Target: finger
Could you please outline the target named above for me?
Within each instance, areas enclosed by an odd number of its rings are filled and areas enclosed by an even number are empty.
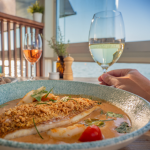
[[[102,81],[100,84],[103,85],[108,85],[106,83]]]
[[[107,73],[105,73],[101,75],[101,79],[104,80],[102,81],[108,85],[114,85],[114,86],[118,84],[118,79],[116,77],[112,76]]]
[[[125,76],[127,73],[128,72],[133,69],[119,69],[117,70],[112,70],[108,72],[107,73],[107,74],[117,77]],[[98,79],[100,82],[103,81],[101,75]]]
[[[107,72],[108,74],[116,77],[119,77],[127,75],[129,72],[133,70],[134,69],[116,69],[118,70],[114,70]]]
[[[115,87],[114,85],[109,85],[104,82],[101,82],[100,85],[104,85],[108,86]]]
[[[102,82],[103,81],[101,77],[102,76],[98,77],[98,81]]]

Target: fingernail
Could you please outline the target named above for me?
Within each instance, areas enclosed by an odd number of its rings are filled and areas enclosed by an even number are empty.
[[[105,73],[102,75],[104,79],[107,77],[109,76],[107,75],[109,74]]]

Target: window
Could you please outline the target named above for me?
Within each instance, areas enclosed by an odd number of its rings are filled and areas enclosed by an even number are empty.
[[[150,40],[150,35],[149,37],[150,29],[150,21],[149,17],[150,11],[149,6],[150,8],[150,1],[148,0],[119,0],[118,10],[121,11],[124,19],[125,28],[126,32],[126,42],[137,41],[146,41]]]
[[[150,0],[88,0],[84,1],[78,0],[61,0],[61,6],[58,0],[59,10],[59,14],[57,20],[58,20],[57,24],[58,24],[64,37],[65,42],[70,41],[70,45],[68,51],[75,60],[72,67],[74,73],[74,77],[97,77],[102,74],[102,68],[95,63],[89,53],[88,44],[88,37],[91,21],[94,14],[100,11],[114,9],[121,11],[124,20],[126,37],[126,42],[125,49],[121,57],[118,62],[122,63],[117,63],[112,65],[108,70],[126,68],[133,68],[137,69],[144,75],[150,79],[149,64],[138,64],[141,63],[150,63],[150,35],[149,37],[150,29],[150,21],[149,17],[150,11],[149,7],[150,5]]]
[[[78,0],[61,0],[61,3],[63,2],[66,7],[63,7],[64,11],[60,12],[59,25],[62,32],[65,38],[65,41],[70,40],[71,43],[75,43],[88,42],[88,37],[91,21],[94,14],[100,11],[102,11],[108,9],[116,9],[122,13],[124,21],[126,34],[126,42],[139,41],[145,41],[150,40],[150,35],[149,37],[150,29],[150,21],[149,17],[150,11],[149,6],[150,8],[150,1],[148,0],[88,0],[84,1]],[[68,11],[70,11],[70,15],[68,17],[67,15]],[[60,6],[60,10],[62,9],[62,4]],[[70,6],[67,4],[70,3]]]

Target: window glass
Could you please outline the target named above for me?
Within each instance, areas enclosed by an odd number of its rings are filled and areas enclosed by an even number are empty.
[[[121,11],[124,20],[126,37],[126,42],[135,41],[145,41],[150,40],[150,35],[149,37],[150,29],[150,16],[149,18],[150,10],[149,8],[150,4],[150,0],[61,0],[60,11],[61,9],[60,14],[59,23],[58,23],[62,33],[64,37],[66,43],[69,39],[71,44],[72,43],[88,42],[88,37],[91,21],[94,14],[100,11],[114,9]],[[69,2],[70,4],[67,3]],[[63,9],[64,11],[61,10]]]
[[[127,42],[136,41],[146,41],[150,40],[150,35],[149,37],[150,29],[150,0],[119,0],[119,5],[118,10],[122,12],[123,17],[125,26],[126,36],[126,40]]]

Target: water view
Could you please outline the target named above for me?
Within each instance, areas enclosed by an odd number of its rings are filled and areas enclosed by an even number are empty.
[[[91,62],[73,62],[72,69],[73,69],[73,73],[74,77],[98,77],[103,73],[102,69],[97,63]],[[124,69],[126,68],[137,69],[138,71],[149,79],[150,79],[150,64],[145,64],[129,63],[116,63],[112,65],[108,70],[108,71],[116,69]]]

